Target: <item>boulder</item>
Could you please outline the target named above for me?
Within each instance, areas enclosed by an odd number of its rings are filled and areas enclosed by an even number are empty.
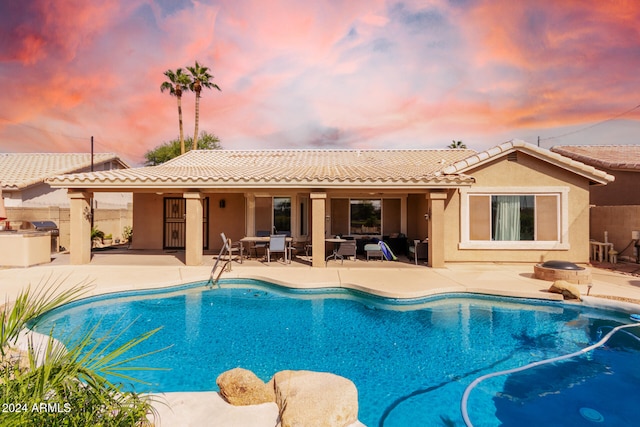
[[[305,371],[291,371],[287,370],[276,373],[270,382],[274,386],[276,402],[280,409],[280,427],[345,427],[356,423],[358,418],[358,396],[355,384],[351,381],[343,377],[329,373]]]
[[[577,286],[564,280],[556,280],[551,286],[548,291],[554,293],[562,294],[564,299],[567,300],[574,299],[581,300],[580,292]]]
[[[217,379],[216,382],[220,390],[220,395],[228,402],[233,405],[239,406],[254,405],[275,401],[274,390],[261,380],[251,371],[240,368],[235,368],[221,374]]]

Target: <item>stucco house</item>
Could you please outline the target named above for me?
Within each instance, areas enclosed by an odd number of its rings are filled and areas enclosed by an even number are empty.
[[[6,207],[69,207],[69,201],[66,190],[52,187],[45,180],[51,177],[62,174],[88,172],[91,166],[91,154],[87,153],[0,153],[0,182]],[[94,171],[101,171],[130,168],[130,166],[115,154],[109,153],[95,153],[94,158]],[[126,208],[131,201],[131,195],[96,194],[97,207]]]
[[[325,267],[325,239],[339,234],[365,238],[406,235],[408,240],[429,238],[428,265],[441,268],[446,262],[475,261],[534,262],[549,259],[588,262],[589,189],[593,185],[605,185],[614,178],[600,170],[522,141],[514,140],[479,153],[472,150],[395,149],[385,150],[227,150],[191,151],[160,166],[65,175],[49,179],[47,183],[56,188],[68,188],[71,205],[71,261],[78,264],[90,262],[89,225],[85,214],[92,193],[126,191],[133,192],[134,249],[184,248],[186,265],[201,265],[204,251],[220,248],[220,231],[235,240],[264,231],[276,230],[290,234],[295,241],[309,241],[312,245],[312,266]]]
[[[552,146],[551,151],[602,170],[615,177],[615,181],[605,187],[595,186],[590,188],[590,237],[595,241],[604,242],[605,238],[609,242],[613,244],[613,249],[619,252],[619,259],[629,258],[634,261],[638,261],[638,253],[640,246],[640,145],[582,145],[578,146]]]
[[[615,181],[605,187],[597,186],[591,188],[590,197],[590,204],[598,206],[631,205],[640,205],[640,145],[581,145],[579,146],[553,146],[551,151],[602,170],[615,177]]]

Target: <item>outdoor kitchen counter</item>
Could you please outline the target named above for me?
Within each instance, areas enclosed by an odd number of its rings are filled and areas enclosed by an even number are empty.
[[[0,267],[29,267],[34,265],[43,264],[51,262],[51,241],[50,232],[24,231],[0,231]]]

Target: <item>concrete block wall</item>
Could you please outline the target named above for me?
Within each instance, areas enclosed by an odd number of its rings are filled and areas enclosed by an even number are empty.
[[[605,230],[608,236],[608,241],[614,245],[614,249],[619,252],[618,257],[623,256],[631,256],[633,253],[633,245],[623,253],[619,253],[631,242],[631,233],[634,229],[640,231],[640,205],[628,205],[624,206],[592,206],[590,209],[590,238],[597,241],[604,242]]]

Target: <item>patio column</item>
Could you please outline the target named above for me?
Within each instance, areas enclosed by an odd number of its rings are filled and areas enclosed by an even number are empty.
[[[312,207],[312,237],[311,241],[312,245],[312,267],[326,267],[325,260],[325,229],[326,203],[327,193],[311,193],[310,195]]]
[[[445,236],[444,229],[445,225],[444,220],[444,206],[447,196],[447,192],[440,192],[432,191],[427,195],[429,216],[428,227],[429,244],[428,249],[428,266],[436,268],[440,268],[444,267]]]
[[[201,193],[197,192],[187,192],[182,195],[186,200],[186,233],[185,264],[188,266],[197,266],[202,264],[203,258],[203,198]]]
[[[90,200],[92,195],[90,192],[78,191],[71,191],[67,194],[70,200],[70,261],[71,265],[89,264],[91,259],[91,249],[92,245],[91,236],[91,213]]]

